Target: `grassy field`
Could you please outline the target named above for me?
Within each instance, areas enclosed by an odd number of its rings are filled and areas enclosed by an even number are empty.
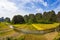
[[[12,37],[12,38],[15,38],[19,40],[46,40],[52,37],[53,38],[54,35],[57,35],[57,33],[55,33],[55,34],[54,33],[46,34],[46,35],[24,34],[20,32],[20,33],[18,33],[15,31],[13,29],[9,28],[9,26],[4,23],[0,23],[0,37]],[[18,29],[25,29],[25,30],[46,30],[46,29],[51,29],[51,28],[54,28],[57,27],[59,25],[59,23],[54,23],[54,24],[30,24],[29,26],[28,24],[15,24],[15,25],[13,25],[14,27]],[[6,30],[10,30],[10,31],[4,32],[4,31],[6,31]],[[2,30],[3,32],[1,33]],[[54,34],[54,35],[53,34]],[[48,35],[48,36],[47,36]],[[50,36],[51,35],[51,36]],[[48,37],[48,38],[47,38]]]
[[[19,33],[18,33],[12,29],[7,25],[5,24],[7,23],[1,22],[0,25],[0,38],[4,38],[9,37],[17,38],[18,37],[22,35]]]
[[[56,23],[52,24],[32,24],[33,26],[34,27],[38,30],[44,30],[54,28],[58,26],[59,24],[60,23]]]
[[[48,40],[43,36],[45,35],[37,35],[27,34],[26,36],[25,34],[25,39],[23,40]]]
[[[54,28],[58,26],[60,24],[58,23],[54,23],[52,24],[29,24],[31,25],[25,24],[20,24],[12,25],[15,27],[19,29],[23,29],[32,30],[44,30]]]
[[[33,25],[29,24],[31,25],[25,24],[17,24],[12,26],[15,26],[13,27],[20,29],[31,30],[36,30],[35,26],[34,28]]]
[[[0,23],[0,31],[9,30],[10,29],[9,26],[8,26],[4,23],[2,23],[4,22]]]

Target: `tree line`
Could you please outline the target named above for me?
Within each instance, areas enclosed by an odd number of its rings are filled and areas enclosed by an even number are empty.
[[[16,15],[13,17],[11,22],[14,24],[18,24],[29,23],[29,24],[34,23],[44,23],[48,24],[49,23],[60,22],[60,13],[59,11],[56,15],[55,11],[52,10],[52,11],[42,13],[44,14],[40,13],[32,14],[21,16],[23,15]],[[10,18],[5,18],[8,19]],[[6,20],[9,21],[11,20]]]

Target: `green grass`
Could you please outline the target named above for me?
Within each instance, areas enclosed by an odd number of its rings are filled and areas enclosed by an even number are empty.
[[[58,26],[59,24],[60,23],[55,23],[53,24],[17,24],[13,25],[15,28],[20,29],[33,30],[44,30],[54,28]],[[11,36],[17,32],[9,28],[9,26],[4,23],[0,23],[0,31],[1,31],[12,30],[7,32],[1,32],[3,33],[0,32],[0,37],[9,36]],[[24,35],[26,34],[22,35],[25,37],[23,38],[24,37],[18,39],[22,40],[21,39],[23,40],[25,38],[25,40],[29,40],[27,39],[33,40],[38,40],[42,39],[42,40],[46,40],[43,36],[39,35],[30,34]],[[18,34],[20,35],[16,37],[20,37],[21,34]],[[14,37],[13,36],[13,38],[14,38]],[[33,39],[31,39],[31,38],[32,38]],[[35,39],[35,38],[36,38],[37,39]],[[43,38],[44,38],[45,39],[43,39]]]
[[[0,37],[1,37],[14,34],[15,33],[16,33],[13,29],[9,28],[8,24],[7,26],[5,22],[1,22],[0,25]]]
[[[33,25],[29,24],[31,25],[25,24],[15,24],[17,25],[12,25],[16,28],[21,29],[32,30],[36,30],[35,26],[34,28]]]
[[[48,29],[55,28],[59,26],[59,23],[56,23],[52,24],[32,24],[33,26],[34,27],[38,30],[44,30]]]
[[[58,23],[55,23],[51,24],[29,24],[31,25],[25,24],[18,24],[14,25],[16,28],[21,29],[19,28],[23,29],[32,30],[44,30],[54,28],[58,26],[60,24]]]
[[[1,22],[3,23],[0,23],[0,31],[3,31],[11,29],[9,27],[9,25],[8,27],[5,23]]]

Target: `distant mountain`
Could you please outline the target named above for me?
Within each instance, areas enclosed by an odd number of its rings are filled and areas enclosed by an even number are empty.
[[[1,17],[0,20],[0,22],[3,22],[4,21],[4,17]]]

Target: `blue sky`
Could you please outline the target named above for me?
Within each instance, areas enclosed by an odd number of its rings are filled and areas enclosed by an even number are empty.
[[[49,11],[53,10],[57,13],[59,10],[60,12],[60,0],[0,0],[0,17],[10,17],[11,18],[15,15],[19,15],[17,14],[22,15],[26,15],[27,13],[27,15],[31,13],[35,13],[34,14],[38,12],[41,13],[43,13],[45,11]]]

